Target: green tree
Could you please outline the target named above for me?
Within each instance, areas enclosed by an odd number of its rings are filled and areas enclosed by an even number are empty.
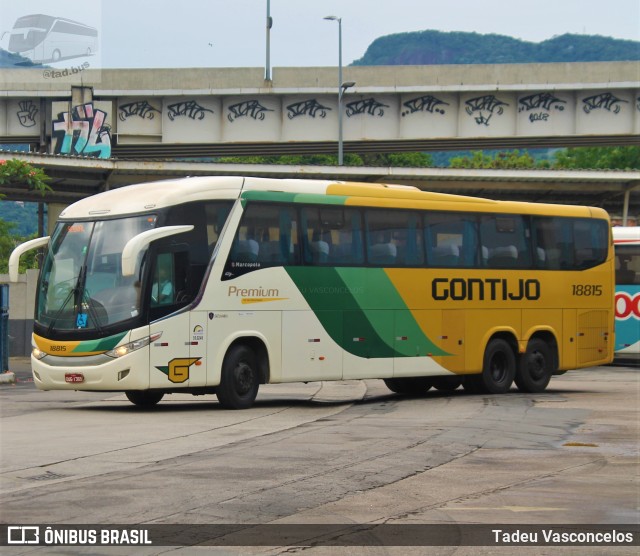
[[[43,195],[51,189],[47,182],[49,178],[42,169],[36,168],[26,162],[15,159],[5,160],[0,158],[0,186],[5,185],[21,187],[25,187],[29,190],[37,190]],[[0,273],[6,273],[8,269],[8,260],[12,250],[19,244],[31,238],[22,237],[13,234],[14,224],[0,220]],[[24,272],[27,268],[37,268],[36,251],[31,251],[20,258],[20,271]],[[4,197],[1,193],[0,200]]]
[[[46,191],[51,191],[51,187],[47,184],[48,178],[42,169],[36,168],[27,162],[15,159],[5,160],[0,158],[0,185],[12,185],[25,187],[29,190],[38,190],[43,196]]]
[[[18,235],[14,235],[13,230],[15,227],[14,223],[6,222],[0,219],[0,274],[6,274],[8,271],[8,262],[10,254],[17,245],[36,236],[24,237]],[[37,259],[37,251],[33,250],[26,253],[20,258],[19,269],[22,274],[28,269],[33,268],[38,268]]]
[[[615,147],[581,147],[565,149],[556,153],[552,168],[564,169],[640,169],[640,146],[617,146]]]
[[[487,154],[482,151],[473,151],[471,156],[453,157],[450,162],[450,167],[455,168],[484,169],[509,169],[543,167],[545,163],[537,163],[531,154],[526,151],[513,150],[509,151],[499,152],[495,154]]]

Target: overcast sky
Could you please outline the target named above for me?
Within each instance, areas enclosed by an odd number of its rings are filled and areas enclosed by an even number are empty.
[[[640,0],[532,0],[525,2],[501,0],[271,0],[271,66],[336,66],[338,53],[338,24],[334,21],[324,21],[323,16],[334,15],[342,18],[343,62],[345,66],[361,57],[374,39],[389,34],[430,29],[503,34],[529,41],[538,42],[564,33],[595,34],[625,39],[640,40]],[[17,16],[29,13],[41,13],[66,17],[84,22],[99,28],[101,40],[100,64],[104,67],[264,67],[266,60],[266,36],[265,27],[267,0],[155,0],[147,2],[124,0],[0,0],[0,31],[11,29]]]

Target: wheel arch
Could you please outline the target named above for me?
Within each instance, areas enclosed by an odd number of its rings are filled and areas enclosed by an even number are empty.
[[[550,350],[552,358],[553,372],[555,373],[559,367],[559,352],[557,339],[553,331],[546,329],[540,329],[542,330],[537,330],[530,335],[525,346],[535,339],[540,340],[546,343]]]
[[[484,343],[484,349],[482,352],[482,359],[484,359],[484,355],[486,352],[487,348],[492,341],[496,339],[501,339],[507,342],[513,351],[515,357],[518,357],[519,349],[517,337],[515,331],[510,329],[502,329],[500,330],[495,330],[487,336],[486,340]]]
[[[269,352],[265,341],[263,338],[253,335],[245,335],[243,336],[239,336],[232,340],[227,346],[224,352],[223,362],[229,351],[235,346],[240,345],[244,345],[251,349],[256,356],[259,374],[260,384],[264,384],[269,383],[270,375]]]

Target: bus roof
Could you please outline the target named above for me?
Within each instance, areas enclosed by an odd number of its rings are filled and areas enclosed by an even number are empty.
[[[60,218],[65,220],[107,218],[135,214],[144,214],[168,207],[193,201],[223,199],[233,200],[242,196],[275,200],[287,199],[294,202],[310,202],[312,197],[317,196],[315,202],[320,202],[322,197],[329,196],[327,202],[356,206],[360,205],[405,208],[453,209],[452,204],[459,210],[487,210],[507,213],[542,214],[607,218],[607,213],[602,209],[580,206],[571,206],[502,201],[444,193],[424,191],[412,186],[385,184],[377,184],[324,180],[298,179],[280,179],[233,176],[211,176],[183,178],[131,185],[97,194],[72,204],[61,213]]]

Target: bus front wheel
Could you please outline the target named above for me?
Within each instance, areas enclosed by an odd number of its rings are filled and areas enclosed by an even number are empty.
[[[506,393],[510,388],[514,380],[516,372],[516,360],[514,352],[508,342],[499,338],[490,341],[485,351],[482,378],[482,384],[488,393],[497,394]]]
[[[145,406],[147,407],[155,405],[160,402],[164,395],[162,392],[150,391],[127,391],[125,393],[130,402],[138,406]]]
[[[528,343],[526,351],[520,358],[518,369],[515,378],[515,383],[520,391],[530,393],[539,393],[545,390],[551,378],[553,372],[552,367],[552,357],[550,349],[547,343],[540,339],[534,338]]]
[[[216,395],[222,407],[229,409],[246,409],[252,406],[258,393],[259,383],[259,378],[255,353],[249,347],[242,345],[236,345],[229,350],[225,357],[222,369],[221,383],[216,389]]]

